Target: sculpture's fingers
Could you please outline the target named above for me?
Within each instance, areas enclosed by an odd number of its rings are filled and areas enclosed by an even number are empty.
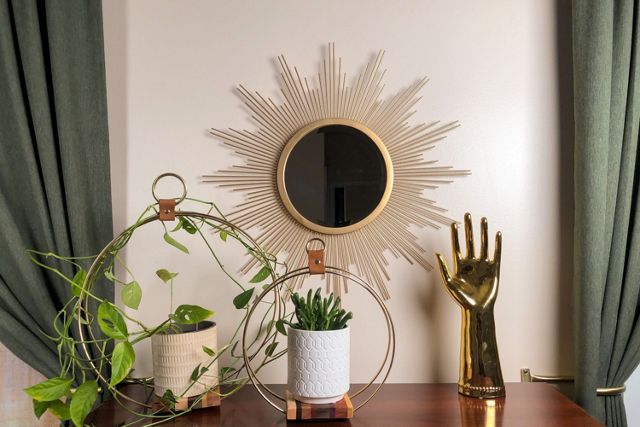
[[[452,247],[454,266],[454,271],[458,271],[458,266],[462,257],[460,247],[458,231],[459,227],[458,223],[455,222],[451,224],[451,233]]]
[[[446,285],[450,280],[451,282],[451,275],[445,261],[444,260],[441,254],[437,253],[436,254],[437,259],[440,269],[441,276]]]
[[[496,270],[499,274],[501,257],[502,243],[502,235],[500,231],[498,231],[496,235],[495,242],[494,258],[493,261],[496,266]]]
[[[481,219],[480,230],[481,234],[480,247],[480,259],[488,259],[488,222],[485,216]]]
[[[470,213],[465,213],[464,220],[465,232],[466,238],[467,258],[475,258],[474,244],[473,229],[472,221]]]

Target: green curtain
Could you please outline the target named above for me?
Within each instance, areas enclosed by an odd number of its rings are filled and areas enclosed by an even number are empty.
[[[55,346],[42,332],[52,334],[51,320],[71,294],[68,286],[59,279],[32,264],[24,252],[29,248],[72,256],[93,255],[110,240],[112,229],[106,97],[101,2],[85,0],[0,0],[0,340],[16,355],[45,375],[57,375],[59,370]],[[102,296],[113,298],[113,289],[104,285],[95,290]]]
[[[625,426],[626,418],[622,396],[597,397],[596,388],[623,385],[640,362],[640,210],[638,203],[640,164],[638,153],[638,133],[640,121],[640,73],[639,62],[640,20],[638,2],[631,0],[574,0],[573,5],[573,58],[575,138],[574,157],[575,176],[574,295],[574,320],[576,360],[576,401],[591,413],[611,426]]]

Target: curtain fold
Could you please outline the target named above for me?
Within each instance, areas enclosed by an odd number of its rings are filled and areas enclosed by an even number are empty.
[[[638,149],[638,133],[640,122],[640,69],[638,48],[640,39],[639,4],[632,0],[601,1],[597,0],[575,1],[573,5],[573,43],[575,146],[574,156],[575,184],[574,287],[574,322],[576,358],[576,401],[591,413],[611,426],[626,426],[623,396],[597,397],[596,388],[622,386],[640,362],[640,210],[638,204],[640,165]]]
[[[51,321],[71,295],[69,287],[58,278],[31,263],[25,253],[26,248],[49,251],[68,256],[82,256],[96,254],[112,237],[111,201],[105,76],[101,2],[93,0],[0,0],[0,339],[12,352],[46,376],[56,376],[59,369],[55,344],[42,333],[53,335]],[[97,282],[96,294],[113,300],[113,289]],[[68,276],[74,274],[66,267],[62,267]]]

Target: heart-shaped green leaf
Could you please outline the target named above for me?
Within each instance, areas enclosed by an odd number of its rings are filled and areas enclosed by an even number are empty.
[[[44,412],[48,409],[50,402],[44,402],[33,399],[32,398],[33,410],[35,415],[37,419],[41,419],[40,418]]]
[[[221,367],[220,374],[222,378],[224,378],[229,375],[236,371],[236,369],[232,367],[223,367],[222,369]]]
[[[250,281],[252,283],[259,283],[263,281],[267,278],[268,278],[271,273],[271,269],[267,266],[263,266],[258,272]]]
[[[182,228],[190,234],[195,234],[198,230],[196,226],[188,219],[183,217],[180,217],[180,221],[182,224]]]
[[[156,271],[156,275],[162,280],[166,283],[173,279],[174,278],[179,274],[177,273],[172,273],[165,269],[160,269]]]
[[[206,346],[202,346],[203,351],[208,355],[211,357],[214,357],[216,353],[214,350]]]
[[[56,377],[44,381],[31,387],[25,389],[24,391],[32,398],[39,401],[45,401],[47,402],[56,400],[66,395],[69,391],[73,380],[65,378]]]
[[[121,382],[129,373],[135,361],[135,353],[132,345],[126,341],[118,343],[115,347],[111,359],[111,366],[112,364],[110,385],[114,386]]]
[[[69,407],[65,403],[58,399],[58,400],[42,402],[35,400],[33,402],[34,413],[38,419],[48,410],[55,416],[62,421],[70,420],[70,414]]]
[[[177,403],[177,399],[171,389],[167,389],[161,398],[161,400],[165,406],[171,409],[175,408],[175,404]]]
[[[84,420],[91,410],[97,398],[98,388],[97,381],[91,380],[80,385],[72,396],[70,406],[69,408],[71,419],[76,427],[83,427]]]
[[[71,418],[69,406],[64,403],[60,400],[56,400],[49,403],[48,410],[55,416],[59,419],[63,421],[68,420]]]
[[[241,293],[234,298],[233,301],[234,306],[238,309],[242,309],[247,306],[253,294],[255,289],[254,288],[250,288]]]
[[[175,311],[174,315],[172,317],[175,322],[182,324],[196,324],[214,315],[214,312],[196,305],[180,305]]]
[[[190,376],[190,379],[193,383],[193,381],[197,381],[200,375],[200,364],[198,364],[194,370],[192,372]]]
[[[115,339],[120,339],[125,340],[128,336],[128,330],[124,319],[122,316],[112,304],[104,300],[98,307],[98,323],[103,333],[109,337]]]
[[[265,354],[268,356],[272,356],[273,353],[279,343],[277,342],[273,342],[267,346],[265,350]]]
[[[121,293],[122,301],[126,306],[137,310],[141,301],[142,295],[142,291],[140,286],[135,280],[123,286]]]
[[[75,275],[72,281],[73,283],[72,288],[72,292],[74,296],[79,297],[84,289],[87,273],[84,269],[80,269]]]
[[[278,321],[277,319],[275,326],[277,331],[283,335],[287,335],[286,329],[284,323],[285,322],[281,319],[279,319]]]
[[[189,250],[183,245],[177,241],[171,236],[170,236],[168,232],[165,232],[164,236],[164,240],[169,244],[173,246],[183,252],[189,254]]]

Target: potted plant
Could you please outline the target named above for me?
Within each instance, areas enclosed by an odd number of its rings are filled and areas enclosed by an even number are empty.
[[[349,389],[349,355],[350,341],[347,323],[352,317],[352,313],[341,308],[340,297],[334,298],[333,293],[322,299],[320,287],[313,293],[310,289],[305,299],[297,293],[292,294],[292,301],[295,307],[294,315],[297,321],[295,323],[283,319],[283,323],[289,326],[287,330],[288,340],[288,389],[295,399],[302,402],[314,404],[334,403],[340,400]]]
[[[150,385],[146,378],[130,378],[136,358],[135,345],[147,339],[151,339],[154,364],[154,392],[171,411],[161,413],[144,409],[127,409],[141,420],[148,419],[155,424],[194,410],[208,391],[220,394],[220,398],[233,394],[247,382],[244,372],[243,356],[235,351],[240,341],[239,332],[246,316],[241,321],[227,343],[220,348],[216,346],[217,326],[208,319],[215,313],[201,306],[185,304],[173,309],[173,279],[178,275],[162,268],[155,273],[171,287],[171,310],[166,319],[157,326],[147,326],[128,309],[137,311],[143,298],[142,290],[132,271],[122,260],[119,254],[136,230],[157,215],[157,203],[146,208],[135,223],[124,230],[111,244],[106,256],[66,257],[50,252],[27,250],[27,254],[35,264],[51,272],[70,286],[69,299],[53,319],[49,338],[55,342],[60,362],[60,373],[24,390],[33,399],[34,413],[39,419],[46,410],[62,421],[70,420],[76,427],[82,427],[88,414],[99,401],[99,394],[115,396],[117,404],[133,400],[118,387],[123,382]],[[174,230],[164,229],[162,240],[186,255],[190,251],[173,236],[180,233],[199,236],[209,248],[212,259],[231,282],[242,290],[232,301],[237,310],[249,311],[256,285],[270,277],[279,263],[276,257],[266,254],[261,248],[252,246],[237,229],[204,216],[218,209],[214,204],[194,199],[186,199],[209,207],[208,212],[188,218],[181,215]],[[223,242],[233,239],[240,243],[262,266],[246,285],[228,272],[208,241],[209,230],[213,230]],[[273,331],[274,320],[264,328],[267,332],[256,335],[249,343],[256,353],[264,352],[255,371],[285,354],[286,350],[275,352],[277,331]],[[91,284],[104,278],[119,288],[123,308],[95,293]],[[188,397],[188,407],[174,410],[178,399]],[[86,267],[99,259],[100,263],[90,278]],[[93,357],[88,360],[82,350],[85,345],[93,351]],[[218,369],[218,358],[227,353],[226,365]],[[77,334],[79,325],[96,334]],[[275,316],[276,305],[273,301],[266,310]],[[124,277],[115,274],[116,266],[122,268]],[[217,393],[217,385],[226,387],[224,393]]]
[[[154,383],[154,393],[169,403],[174,400],[175,396],[190,397],[202,394],[216,387],[218,379],[218,362],[213,349],[217,349],[217,328],[215,323],[206,320],[215,313],[196,305],[181,305],[173,312],[173,282],[178,273],[172,273],[165,269],[156,270],[156,275],[163,281],[169,284],[171,291],[169,322],[156,333],[151,336]]]

